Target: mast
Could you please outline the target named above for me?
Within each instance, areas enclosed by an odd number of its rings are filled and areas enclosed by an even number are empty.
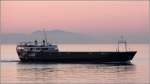
[[[44,37],[44,39],[46,43],[46,45],[48,45],[47,36],[45,29],[43,29]]]
[[[119,53],[120,49],[119,51],[120,45],[120,44],[124,44],[125,51],[127,51],[127,41],[123,39],[125,38],[122,36],[121,35],[121,40],[118,40],[118,49],[117,49]]]

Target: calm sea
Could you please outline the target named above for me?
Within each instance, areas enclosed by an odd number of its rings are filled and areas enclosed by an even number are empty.
[[[16,45],[11,45],[6,44],[8,45],[1,45],[1,49],[0,74],[0,84],[148,84],[150,83],[149,76],[149,54],[150,56],[149,44],[129,44],[128,47],[130,47],[130,50],[135,50],[138,52],[132,61],[132,64],[127,65],[111,64],[82,64],[78,63],[74,64],[64,64],[58,63],[54,64],[46,63],[37,63],[39,64],[33,63],[20,63],[16,52]],[[61,52],[62,51],[116,51],[116,45],[114,44],[59,44],[58,46]],[[122,46],[121,49],[123,50]]]

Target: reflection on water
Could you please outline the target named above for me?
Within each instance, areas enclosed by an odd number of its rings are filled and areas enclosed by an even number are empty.
[[[138,45],[134,44],[136,45],[130,45],[134,50],[138,51],[131,63],[123,64],[106,64],[78,63],[66,64],[68,63],[22,63],[17,60],[19,60],[16,53],[15,49],[16,45],[2,45],[2,59],[0,62],[1,66],[0,71],[0,76],[1,78],[0,83],[3,84],[149,84],[149,57],[149,52],[148,45],[144,44],[142,45]],[[95,44],[93,45],[84,45],[83,47],[86,46],[85,49],[88,46],[93,49],[94,48],[96,49],[94,50],[99,50],[100,47],[106,49],[111,49],[111,50],[115,49],[111,47],[114,45],[106,45],[108,46]],[[81,46],[83,45],[75,45],[72,47],[69,45],[64,47],[64,45],[60,45],[61,50],[68,50],[75,47],[77,48]],[[91,47],[94,46],[93,48]]]
[[[39,82],[43,82],[58,83],[94,83],[121,83],[121,81],[118,82],[117,80],[122,79],[126,80],[130,80],[134,78],[131,77],[134,77],[135,73],[134,73],[136,69],[135,66],[136,65],[130,64],[125,65],[109,64],[19,64],[21,63],[17,64],[17,79],[20,81],[30,81],[30,82],[34,81]],[[80,80],[80,81],[77,80],[81,79]]]

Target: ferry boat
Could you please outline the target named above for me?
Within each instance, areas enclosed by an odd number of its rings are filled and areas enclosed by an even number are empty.
[[[36,39],[34,42],[22,42],[19,44],[18,44],[16,48],[18,56],[19,56],[20,61],[25,62],[33,61],[36,62],[40,61],[45,62],[45,61],[48,62],[101,62],[99,63],[108,62],[118,62],[116,63],[125,62],[130,62],[133,58],[137,52],[138,51],[128,51],[127,48],[127,42],[124,40],[122,40],[118,41],[118,49],[115,51],[109,51],[101,52],[103,51],[87,52],[65,52],[59,51],[58,46],[53,44],[50,44],[47,40],[43,40],[40,44]],[[120,51],[119,49],[119,45],[121,44],[123,43],[125,47],[125,51]]]

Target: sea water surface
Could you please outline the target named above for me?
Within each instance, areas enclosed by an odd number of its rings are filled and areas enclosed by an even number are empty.
[[[149,52],[150,52],[149,48],[149,44],[129,44],[128,47],[130,47],[130,50],[135,50],[138,52],[137,53],[134,58],[131,62],[131,64],[124,65],[118,64],[92,64],[88,63],[84,64],[80,63],[73,64],[49,63],[20,63],[16,52],[16,45],[12,44],[2,44],[4,45],[0,45],[1,47],[1,51],[0,72],[0,84],[148,84],[150,83],[149,78]],[[58,46],[60,51],[116,51],[116,44],[59,44]],[[124,49],[121,46],[122,50]]]

